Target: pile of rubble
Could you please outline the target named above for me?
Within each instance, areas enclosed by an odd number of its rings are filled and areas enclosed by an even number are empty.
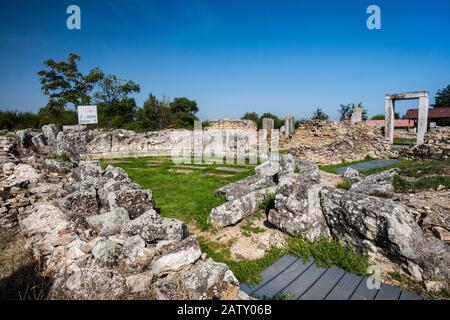
[[[371,127],[362,122],[353,124],[348,121],[344,121],[338,122],[326,120],[309,120],[299,126],[291,136],[281,136],[280,143],[282,149],[288,149],[294,154],[298,156],[315,162],[319,164],[336,164],[345,161],[355,161],[364,159],[368,155],[375,158],[387,158],[396,156],[395,151],[392,151],[390,144],[384,137],[380,129]]]
[[[224,119],[219,119],[221,120],[216,120],[210,121],[208,125],[205,129],[210,130],[224,130],[229,129],[256,130],[257,128],[256,124],[252,121],[250,120],[246,120]]]
[[[431,130],[425,135],[425,139],[424,144],[414,146],[407,148],[401,150],[400,155],[402,157],[410,159],[450,159],[450,127],[443,127],[437,129]]]
[[[281,155],[279,163],[275,157],[257,167],[255,175],[217,190],[217,193],[223,195],[228,201],[210,212],[209,222],[218,228],[235,224],[254,212],[264,200],[264,195],[274,193],[274,208],[268,212],[268,221],[285,232],[294,235],[300,235],[311,240],[322,237],[339,239],[354,249],[367,255],[386,271],[403,271],[425,284],[431,291],[450,287],[450,246],[434,234],[424,232],[416,220],[419,213],[412,207],[405,205],[388,195],[393,193],[392,179],[397,173],[395,169],[364,177],[350,170],[343,176],[354,183],[348,192],[325,185],[321,180],[319,169],[314,162],[298,158],[291,155]],[[442,220],[440,224],[449,222]]]

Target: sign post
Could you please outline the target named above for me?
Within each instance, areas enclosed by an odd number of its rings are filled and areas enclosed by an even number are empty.
[[[96,105],[92,105],[90,106],[78,106],[78,121],[80,125],[95,124],[99,125],[98,124],[97,113],[97,107]]]
[[[93,105],[89,106],[78,106],[77,110],[78,114],[78,121],[79,125],[96,124],[97,124],[97,130],[98,128],[97,107],[96,105]],[[87,145],[85,145],[85,162],[87,159]],[[81,130],[80,133],[81,135]]]

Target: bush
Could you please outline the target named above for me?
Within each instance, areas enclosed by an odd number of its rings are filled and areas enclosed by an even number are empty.
[[[299,236],[287,238],[287,251],[296,256],[301,257],[305,260],[313,258],[318,266],[327,268],[332,266],[336,266],[341,268],[348,272],[355,273],[359,275],[367,275],[367,270],[369,266],[369,261],[367,257],[359,253],[344,245],[337,240],[329,240],[325,238],[319,238],[313,241],[307,240]]]
[[[352,182],[348,180],[344,179],[344,180],[336,184],[336,187],[340,189],[349,190],[351,188],[352,184]]]
[[[275,207],[275,194],[271,193],[270,193],[266,195],[262,202],[260,206],[260,210],[262,210],[266,213],[267,213],[272,209]]]

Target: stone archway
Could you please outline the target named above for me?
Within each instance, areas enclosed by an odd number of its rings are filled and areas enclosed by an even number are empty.
[[[386,94],[385,101],[385,136],[392,144],[394,139],[394,119],[395,101],[402,100],[408,100],[419,99],[419,107],[417,129],[417,144],[423,144],[424,142],[425,133],[427,132],[428,122],[429,96],[428,91],[418,91],[416,92],[398,93],[390,94]]]

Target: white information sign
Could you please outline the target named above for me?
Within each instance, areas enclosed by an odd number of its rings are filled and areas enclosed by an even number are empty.
[[[78,106],[78,120],[80,125],[89,124],[96,124],[98,123],[97,116],[97,108],[96,104],[91,106]]]

